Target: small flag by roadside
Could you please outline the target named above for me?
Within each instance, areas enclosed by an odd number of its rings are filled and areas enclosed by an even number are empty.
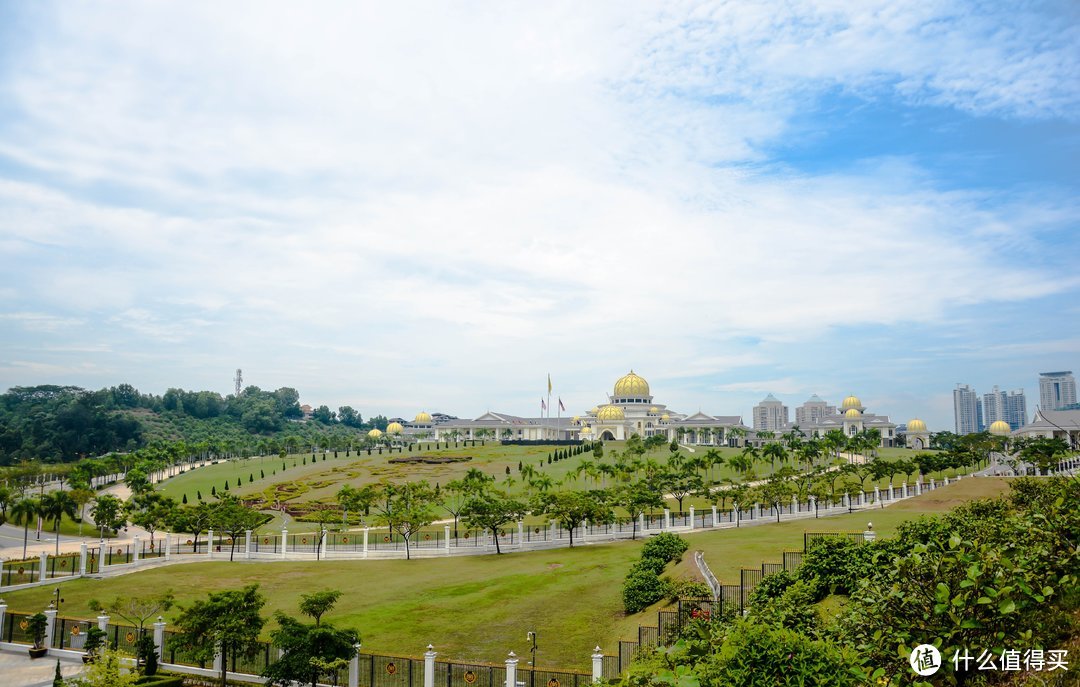
[[[561,402],[561,397],[559,397],[558,402],[558,404],[560,411],[565,411],[566,409],[562,401]]]

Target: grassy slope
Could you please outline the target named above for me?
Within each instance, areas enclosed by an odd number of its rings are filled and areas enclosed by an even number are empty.
[[[359,629],[368,650],[389,653],[420,653],[429,641],[447,658],[493,661],[510,651],[525,654],[525,631],[536,630],[541,638],[540,663],[547,666],[584,667],[591,648],[598,644],[611,653],[617,640],[634,636],[638,624],[656,624],[652,612],[626,617],[621,612],[620,586],[625,573],[638,554],[640,541],[520,554],[406,561],[349,561],[228,564],[224,562],[180,565],[102,580],[80,580],[64,584],[64,615],[91,617],[87,602],[90,598],[109,599],[116,594],[143,595],[171,588],[184,604],[206,593],[258,582],[269,598],[267,614],[278,609],[293,613],[300,594],[330,587],[346,592],[330,619]],[[878,531],[887,534],[900,520],[950,508],[965,500],[991,495],[1005,489],[1004,479],[971,479],[870,515],[859,513],[813,522],[804,521],[689,534],[692,550],[701,549],[719,577],[729,579],[739,568],[777,560],[784,549],[801,549],[803,531],[861,530],[871,516]],[[50,597],[51,587],[6,594],[11,609],[28,610],[45,607]],[[675,577],[693,574],[689,555],[670,572]]]

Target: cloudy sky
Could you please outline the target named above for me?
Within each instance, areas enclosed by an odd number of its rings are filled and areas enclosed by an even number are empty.
[[[835,402],[850,392],[899,421],[922,416],[933,429],[952,429],[951,389],[958,383],[1026,389],[1034,410],[1038,371],[1080,368],[1080,7],[1074,2],[973,3],[821,0],[817,2],[273,3],[0,3],[0,387],[61,382],[96,388],[127,382],[159,394],[170,386],[230,392],[235,368],[260,387],[296,386],[305,402],[409,416],[421,409],[472,417],[488,409],[535,415],[549,374],[572,414],[593,406],[630,367],[650,380],[656,400],[680,410],[745,415],[769,391],[795,406],[815,392]]]

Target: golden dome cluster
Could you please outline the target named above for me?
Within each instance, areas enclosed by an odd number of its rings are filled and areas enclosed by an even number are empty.
[[[367,433],[368,438],[375,439],[381,438],[383,436],[383,432],[376,428],[374,428]]]
[[[990,433],[996,436],[1006,436],[1010,434],[1011,428],[1009,424],[999,419],[991,424],[988,429]]]
[[[927,428],[925,422],[918,418],[910,420],[907,424],[907,430],[909,433],[920,432],[925,432]]]
[[[605,405],[597,412],[597,420],[603,422],[620,421],[625,419],[625,413],[619,406],[611,405]]]
[[[631,370],[628,374],[622,377],[615,383],[614,392],[614,396],[618,398],[625,397],[645,397],[649,396],[649,385],[645,379],[637,375]]]
[[[390,422],[386,429],[386,434],[402,434],[404,428],[400,423],[396,422]]]
[[[419,425],[426,424],[431,424],[432,420],[432,416],[428,413],[422,411],[416,415],[414,419],[414,423]]]

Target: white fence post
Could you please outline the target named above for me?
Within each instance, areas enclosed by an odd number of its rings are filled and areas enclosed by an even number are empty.
[[[281,536],[282,538],[281,555],[284,559],[287,553],[287,538],[288,532],[287,528],[283,527],[281,531],[282,532]]]
[[[134,535],[133,539],[132,548],[132,562],[138,562],[140,559],[140,539],[138,535]]]
[[[207,544],[207,554],[209,558],[213,558],[214,546],[214,529],[208,529]]]
[[[164,557],[166,561],[170,560],[171,555],[170,546],[170,534],[167,532],[163,534]]]
[[[599,646],[596,646],[592,655],[592,677],[594,683],[599,682],[603,677],[603,654]]]
[[[505,687],[517,687],[516,682],[516,672],[518,661],[514,652],[510,651],[505,662],[505,670],[506,680]]]
[[[80,562],[79,575],[85,577],[88,557],[87,543],[83,542],[80,545]],[[1,623],[0,627],[2,627]]]
[[[50,607],[43,612],[47,619],[44,646],[48,648],[52,647],[55,625],[55,620],[58,612],[56,608],[53,608],[50,603]]]
[[[447,555],[450,555],[451,543],[451,525],[444,525],[444,549]]]
[[[369,547],[369,529],[366,525],[363,532],[363,557],[367,559]]]
[[[98,628],[103,632],[107,632],[108,625],[110,620],[110,616],[103,614],[97,617]]]
[[[664,530],[667,531],[671,529],[671,512],[669,508],[664,508],[663,512],[664,516],[663,525]]]
[[[47,578],[47,564],[48,554],[45,552],[41,552],[39,556],[39,581],[44,582]]]
[[[7,607],[7,603],[0,599],[0,628],[4,627],[3,623],[6,613]]]
[[[694,529],[695,509],[694,505],[689,505],[689,512],[690,526],[691,530]]]
[[[718,522],[718,512],[717,508],[714,503],[711,508],[712,514],[712,527],[717,527],[719,523]]]
[[[252,551],[251,549],[252,541],[252,531],[249,529],[245,531],[245,558],[250,559]]]
[[[157,653],[159,662],[165,662],[165,654],[164,633],[166,625],[162,616],[159,615],[157,621],[153,626],[153,638]]]
[[[353,644],[354,652],[349,664],[348,687],[359,687],[359,651],[361,647],[360,643]]]
[[[429,644],[427,650],[424,654],[424,666],[423,683],[424,687],[434,687],[435,667],[435,659],[438,653],[434,651],[433,645]]]
[[[519,520],[517,524],[519,544],[519,548],[524,548],[525,541],[524,530],[524,524],[522,520]]]

